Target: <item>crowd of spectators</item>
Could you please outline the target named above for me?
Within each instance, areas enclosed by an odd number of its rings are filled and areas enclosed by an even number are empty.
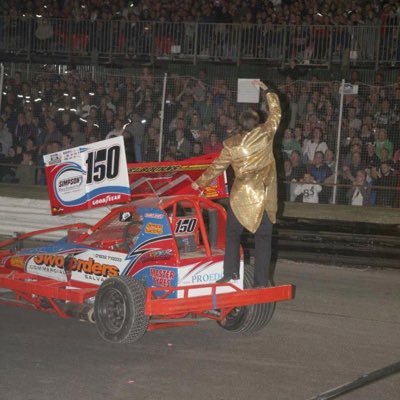
[[[280,60],[283,53],[288,60],[294,57],[307,63],[336,62],[343,62],[351,57],[372,62],[376,59],[377,45],[370,45],[380,38],[379,49],[380,59],[384,62],[400,62],[400,42],[398,38],[398,26],[400,15],[400,0],[369,1],[323,0],[270,1],[254,0],[185,0],[181,2],[166,0],[68,1],[54,0],[22,0],[0,1],[0,15],[6,16],[0,29],[0,46],[15,52],[24,51],[28,48],[34,53],[77,52],[95,57],[106,54],[123,55],[128,58],[148,55],[165,56],[175,54],[213,58],[235,59],[239,54],[245,57]],[[192,23],[202,23],[197,29]],[[239,24],[234,27],[219,24]],[[366,30],[356,28],[366,26]]]
[[[339,105],[340,99],[339,82],[319,82],[315,79],[310,81],[294,82],[288,77],[286,86],[282,88],[289,100],[290,113],[289,126],[283,133],[282,150],[284,165],[281,178],[287,182],[286,188],[287,200],[320,203],[332,202],[334,178],[337,170],[337,183],[336,204],[369,205],[399,207],[400,147],[400,73],[394,85],[385,86],[383,74],[377,73],[375,85],[364,85],[359,80],[358,74],[355,70],[352,75],[353,87],[358,87],[358,94],[345,94],[342,119],[339,163],[336,167],[336,157],[339,120]]]
[[[13,0],[9,1],[1,0],[0,5],[1,14],[12,16],[29,16],[34,17],[38,15],[45,18],[69,18],[77,20],[94,20],[98,19],[109,20],[113,19],[117,20],[186,22],[195,21],[210,23],[239,23],[310,24],[315,23],[320,25],[335,24],[375,24],[380,20],[385,24],[395,24],[400,13],[400,4],[399,0],[372,1],[354,0],[350,2],[345,0],[294,0],[274,0],[270,1],[254,0],[186,0],[182,1],[160,0],[122,0],[112,1],[90,0]]]
[[[26,184],[45,184],[42,155],[116,136],[124,136],[128,162],[157,162],[160,155],[167,162],[221,151],[223,140],[239,131],[238,116],[247,105],[237,105],[234,83],[224,79],[211,79],[203,69],[196,77],[170,76],[167,84],[163,131],[163,144],[160,152],[162,79],[156,77],[145,67],[139,77],[121,77],[109,76],[105,79],[85,78],[73,70],[63,74],[47,72],[36,76],[32,82],[26,82],[18,72],[5,80],[0,126],[0,180],[4,182],[18,182]],[[378,73],[374,85],[365,85],[360,82],[355,70],[351,82],[358,85],[358,94],[345,94],[342,123],[336,203],[359,205],[399,206],[398,181],[400,166],[400,73],[396,83],[385,87],[383,75]],[[301,81],[293,81],[289,72],[283,69],[287,83],[278,87],[284,99],[285,120],[276,141],[279,148],[278,161],[288,201],[332,203],[332,185],[335,177],[340,94],[338,82],[323,82],[314,77]]]

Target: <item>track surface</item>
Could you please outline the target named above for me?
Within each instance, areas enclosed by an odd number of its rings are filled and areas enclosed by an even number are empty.
[[[169,400],[238,399],[307,400],[320,393],[354,379],[365,373],[400,360],[400,274],[398,270],[363,270],[296,263],[280,260],[277,266],[275,277],[277,283],[291,282],[297,285],[297,298],[292,302],[279,304],[271,322],[264,331],[254,337],[240,337],[227,333],[212,322],[206,322],[196,327],[150,332],[137,344],[125,346],[107,344],[100,339],[93,325],[73,320],[66,320],[32,311],[0,305],[0,400],[93,400],[112,399]],[[400,392],[400,373],[340,397],[345,400],[397,400]]]

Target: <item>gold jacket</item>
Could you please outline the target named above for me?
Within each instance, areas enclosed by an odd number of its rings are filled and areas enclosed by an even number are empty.
[[[281,109],[278,96],[274,93],[267,93],[266,98],[269,109],[269,115],[265,123],[259,125],[252,130],[244,134],[239,133],[223,141],[223,148],[220,154],[196,182],[201,187],[208,186],[216,177],[231,165],[236,173],[230,196],[230,204],[235,215],[241,224],[253,234],[260,225],[265,210],[272,223],[276,223],[277,201],[277,182],[275,161],[273,153],[273,140],[281,118]]]

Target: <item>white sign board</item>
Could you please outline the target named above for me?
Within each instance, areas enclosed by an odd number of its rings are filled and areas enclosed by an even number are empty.
[[[260,88],[252,83],[255,79],[238,79],[237,102],[240,103],[259,103],[260,93]]]
[[[130,188],[123,137],[116,137],[110,139],[50,154],[44,156],[49,195],[53,214],[64,214],[91,208],[130,201]]]

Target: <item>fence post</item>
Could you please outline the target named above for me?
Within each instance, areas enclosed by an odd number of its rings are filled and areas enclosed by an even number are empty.
[[[161,162],[162,160],[162,151],[163,141],[164,121],[165,108],[166,96],[167,74],[165,72],[164,77],[163,84],[162,101],[160,119],[160,133],[159,146],[159,150],[158,161]]]
[[[193,65],[197,65],[197,60],[198,42],[199,22],[196,22],[195,25],[195,31],[194,46],[194,50]]]
[[[328,26],[329,37],[328,54],[328,69],[331,69],[332,58],[333,50],[333,26]]]
[[[28,23],[27,40],[28,40],[27,47],[27,61],[30,62],[31,60],[31,52],[32,38],[34,31],[33,22],[33,18],[30,18]],[[32,32],[32,36],[31,35]]]
[[[154,21],[150,22],[151,26],[150,33],[151,31],[151,39],[150,37],[151,42],[150,57],[151,65],[154,65],[156,57],[156,35],[155,31],[156,27],[156,24]]]
[[[113,20],[107,22],[109,22],[109,36],[110,34],[109,41],[109,62],[112,63],[113,53],[113,39],[114,31],[113,33],[114,28],[114,24],[113,23],[118,21],[111,21]]]
[[[375,34],[376,39],[375,48],[376,53],[375,56],[375,70],[377,71],[379,67],[380,48],[381,36],[382,23],[379,24],[379,25],[374,28],[378,30],[378,31],[376,35]]]
[[[287,54],[287,40],[288,34],[287,29],[288,31],[289,27],[288,25],[284,25],[283,27],[282,25],[284,32],[283,38],[282,55],[282,60],[281,67],[284,68],[286,60]],[[278,28],[279,30],[279,27]],[[290,57],[289,58],[290,60]]]
[[[238,36],[237,45],[237,66],[241,65],[240,64],[241,54],[242,50],[242,32],[243,28],[242,24],[239,24],[238,27],[238,33],[237,38]]]
[[[339,165],[340,155],[341,135],[342,121],[343,113],[344,91],[345,80],[343,78],[341,84],[339,91],[340,89],[340,106],[339,110],[338,131],[337,136],[336,155],[335,164],[334,181],[333,196],[332,203],[336,205],[337,186],[337,182]]]
[[[4,66],[2,62],[0,65],[0,113],[1,115],[2,107],[3,89],[4,77]]]

